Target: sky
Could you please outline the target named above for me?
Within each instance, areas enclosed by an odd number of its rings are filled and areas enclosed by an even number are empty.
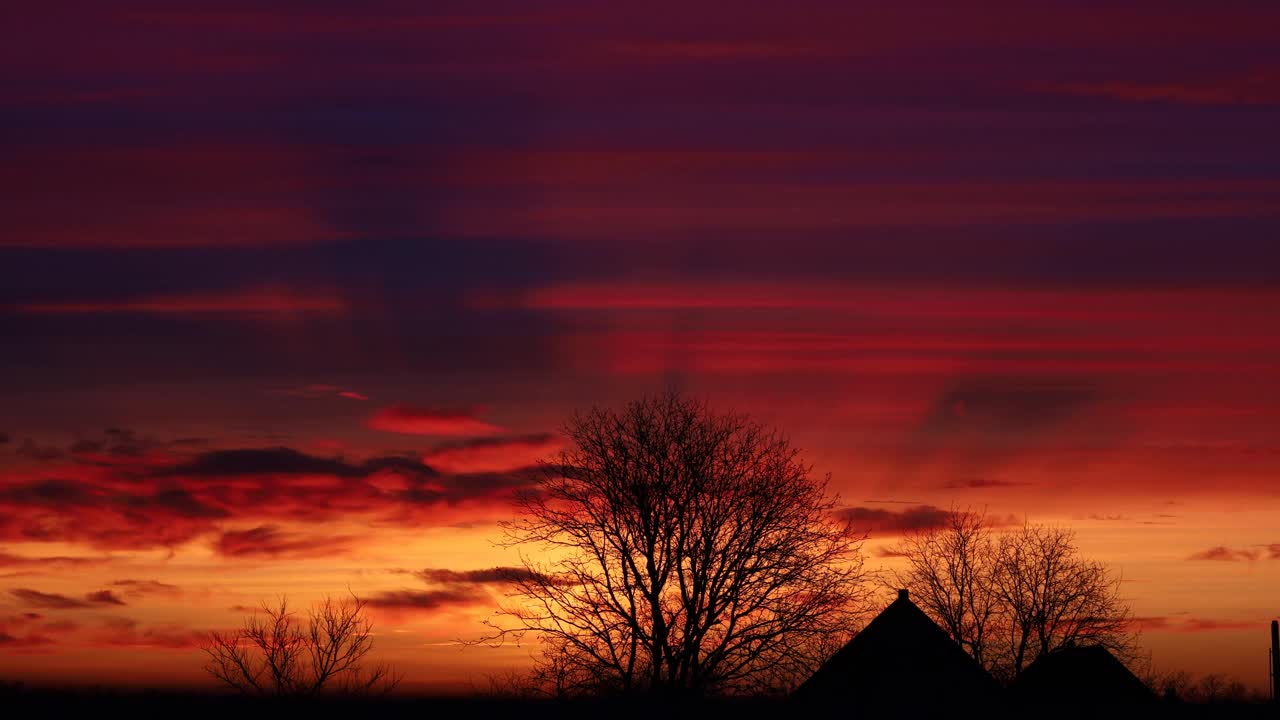
[[[868,566],[893,568],[883,548],[955,507],[984,511],[996,522],[1071,526],[1083,553],[1116,569],[1157,669],[1228,674],[1265,688],[1268,621],[1280,611],[1280,335],[1280,46],[1275,2],[813,2],[292,2],[19,2],[0,24],[0,650],[0,677],[46,683],[210,686],[197,646],[206,631],[235,628],[250,608],[285,593],[295,605],[349,590],[369,599],[379,657],[399,667],[407,688],[466,691],[527,662],[531,647],[468,647],[507,590],[490,570],[520,561],[498,542],[512,493],[537,481],[536,461],[563,447],[559,430],[574,411],[676,388],[781,429],[866,526]]]

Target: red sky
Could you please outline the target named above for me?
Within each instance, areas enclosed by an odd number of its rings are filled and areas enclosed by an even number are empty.
[[[0,676],[56,683],[201,684],[199,634],[236,625],[247,608],[284,592],[301,604],[348,587],[373,600],[379,652],[406,672],[406,687],[466,689],[526,660],[528,648],[463,648],[505,591],[485,570],[517,561],[494,544],[512,492],[533,482],[535,461],[560,448],[559,426],[576,409],[617,403],[674,386],[782,428],[875,532],[865,546],[874,567],[892,538],[953,506],[1076,528],[1082,550],[1121,571],[1156,669],[1227,673],[1264,687],[1267,622],[1280,611],[1280,448],[1279,250],[1280,128],[1280,10],[1269,2],[987,3],[980,10],[943,2],[548,3],[345,3],[26,3],[0,30],[0,218]]]

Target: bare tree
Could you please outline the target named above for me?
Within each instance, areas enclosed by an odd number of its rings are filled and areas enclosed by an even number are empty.
[[[1126,661],[1136,651],[1130,608],[1120,595],[1121,578],[1111,574],[1103,564],[1080,557],[1074,542],[1074,532],[1068,529],[1024,524],[1020,529],[1002,534],[999,539],[993,576],[996,590],[1007,614],[1007,631],[1009,672],[1013,677],[1037,658],[1061,647],[1074,644],[1101,644]]]
[[[996,543],[983,515],[966,511],[952,511],[945,526],[907,536],[891,551],[906,558],[907,568],[893,574],[896,587],[909,589],[912,600],[944,628],[952,638],[980,663],[989,668],[998,662],[998,648],[994,653],[989,646],[1004,613],[994,577],[997,566]]]
[[[1010,681],[1038,657],[1069,644],[1101,644],[1127,662],[1139,661],[1130,608],[1120,595],[1121,580],[1103,565],[1080,556],[1071,530],[1032,525],[996,534],[980,514],[953,511],[947,525],[907,537],[893,550],[905,558],[908,567],[894,574],[898,586],[910,589],[912,598],[970,654],[997,677]]]
[[[477,687],[473,682],[473,695],[499,700],[526,700],[549,699],[556,697],[545,682],[523,669],[509,668],[486,675],[487,687]]]
[[[363,613],[365,602],[354,595],[339,601],[328,597],[308,610],[305,625],[282,597],[275,607],[263,602],[261,615],[256,611],[239,630],[225,633],[213,632],[202,649],[208,657],[205,670],[220,681],[244,694],[307,697],[327,693],[354,695],[385,694],[394,689],[400,680],[388,666],[379,664],[366,668],[363,661],[372,649],[372,623]]]
[[[514,587],[519,603],[501,610],[486,640],[497,642],[534,633],[544,644],[535,672],[558,694],[617,692],[758,692],[800,681],[813,668],[813,652],[822,639],[849,626],[866,597],[860,540],[831,516],[836,500],[826,494],[826,480],[815,479],[786,439],[741,415],[712,413],[704,404],[673,393],[634,402],[619,412],[597,409],[573,417],[564,429],[573,445],[549,465],[537,489],[519,497],[520,518],[504,524],[507,543],[546,550],[547,563],[525,559],[526,570]]]
[[[1266,703],[1269,699],[1266,692],[1250,688],[1239,679],[1219,674],[1210,674],[1202,676],[1197,680],[1191,673],[1183,670],[1160,674],[1153,674],[1147,685],[1168,701],[1202,704],[1223,704]]]

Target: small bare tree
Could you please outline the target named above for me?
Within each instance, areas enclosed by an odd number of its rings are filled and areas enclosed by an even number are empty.
[[[811,672],[823,639],[851,627],[866,598],[859,539],[832,517],[836,499],[826,495],[826,481],[815,479],[785,438],[740,415],[711,413],[703,404],[674,393],[633,402],[620,412],[595,409],[570,421],[565,431],[574,444],[551,464],[537,489],[520,497],[521,518],[505,524],[508,543],[546,550],[549,563],[525,561],[526,569],[514,586],[519,603],[500,612],[486,640],[496,642],[533,632],[543,643],[542,659],[534,669],[554,695],[612,692],[756,692],[776,690],[803,679]]]
[[[996,534],[980,514],[953,511],[946,525],[907,537],[893,549],[906,559],[907,567],[893,575],[899,587],[909,588],[912,598],[969,653],[998,678],[1010,681],[1038,657],[1070,644],[1101,644],[1123,660],[1132,663],[1139,659],[1130,608],[1120,595],[1121,580],[1100,563],[1080,557],[1071,530],[1032,525]]]
[[[1109,572],[1103,564],[1081,557],[1074,542],[1074,532],[1068,529],[1024,524],[1020,529],[1005,533],[999,539],[993,576],[996,589],[1007,614],[1007,637],[1009,645],[1009,670],[1014,677],[1035,659],[1061,647],[1074,644],[1096,644],[1105,646],[1123,660],[1131,660],[1136,650],[1130,608],[1120,595],[1121,578]]]
[[[914,602],[939,623],[948,634],[982,665],[989,668],[999,660],[989,647],[1003,612],[995,581],[996,561],[996,543],[983,515],[966,511],[952,511],[944,527],[908,535],[891,551],[906,558],[907,568],[893,574],[896,586],[908,589]]]
[[[380,664],[366,668],[363,661],[372,649],[372,623],[363,613],[365,602],[354,595],[340,601],[328,597],[307,611],[305,625],[289,607],[284,597],[274,606],[263,603],[261,613],[255,612],[239,631],[213,632],[202,649],[209,658],[204,669],[215,678],[244,694],[277,696],[310,697],[325,693],[348,695],[386,694],[393,690],[401,679],[387,666]]]
[[[1217,674],[1210,674],[1202,676],[1198,679],[1187,671],[1183,670],[1160,674],[1153,674],[1147,685],[1168,701],[1202,704],[1224,704],[1267,703],[1270,699],[1265,691],[1250,688],[1238,678]]]

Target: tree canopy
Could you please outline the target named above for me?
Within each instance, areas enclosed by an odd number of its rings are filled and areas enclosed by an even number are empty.
[[[526,570],[516,584],[514,602],[491,621],[493,641],[535,634],[544,645],[535,671],[548,689],[558,694],[613,692],[743,692],[785,688],[806,677],[825,656],[832,638],[848,632],[866,596],[860,538],[833,517],[836,499],[826,493],[827,479],[815,477],[786,438],[743,415],[713,412],[702,402],[673,393],[634,401],[619,411],[597,408],[573,416],[564,429],[572,445],[547,466],[538,488],[519,497],[520,516],[504,525],[507,543],[538,551],[539,561],[524,553]]]

